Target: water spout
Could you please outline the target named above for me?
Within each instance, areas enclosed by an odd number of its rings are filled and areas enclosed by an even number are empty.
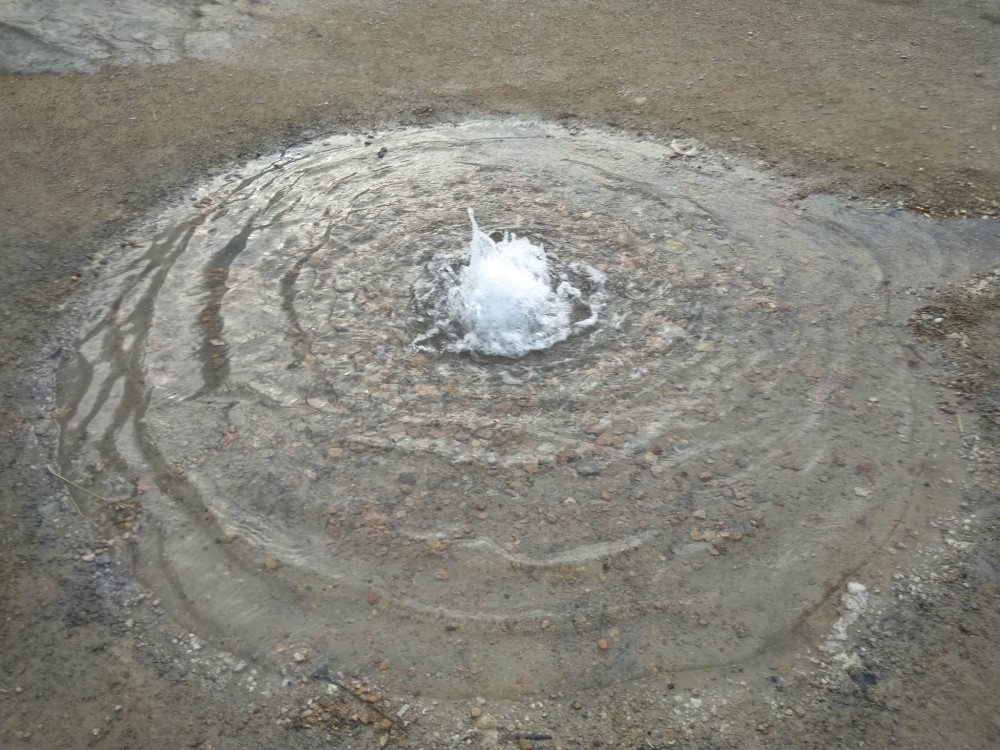
[[[472,228],[468,264],[460,270],[457,285],[448,292],[448,308],[465,331],[458,348],[487,354],[517,358],[533,351],[544,349],[567,338],[573,331],[572,316],[574,299],[581,297],[579,290],[563,278],[553,284],[548,260],[542,246],[532,244],[529,240],[507,233],[499,243],[481,231],[470,207],[469,212]]]

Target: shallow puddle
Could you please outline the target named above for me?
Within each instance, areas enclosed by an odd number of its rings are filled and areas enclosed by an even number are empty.
[[[0,7],[0,72],[34,73],[49,72],[94,72],[107,65],[151,65],[168,63],[187,58],[205,60],[225,58],[235,50],[267,36],[268,21],[298,11],[301,3],[284,0],[280,4],[267,0],[239,0],[199,2],[186,0],[80,0],[70,3],[59,0],[7,0]]]
[[[790,184],[717,155],[682,156],[663,145],[521,122],[477,124],[325,139],[254,163],[204,184],[188,202],[164,212],[112,267],[91,303],[78,353],[63,371],[62,469],[111,502],[78,496],[86,513],[131,535],[138,572],[179,619],[216,644],[266,663],[289,664],[294,654],[350,672],[375,673],[392,689],[446,696],[511,694],[561,685],[586,685],[740,661],[781,639],[886,545],[901,518],[955,502],[955,490],[932,479],[959,476],[922,362],[905,325],[926,285],[959,277],[988,246],[977,222],[943,224],[821,197],[795,201]],[[463,262],[470,205],[485,232],[512,231],[544,246],[555,268],[592,268],[601,274],[599,321],[546,350],[513,360],[451,351],[426,339],[441,311],[439,275]]]

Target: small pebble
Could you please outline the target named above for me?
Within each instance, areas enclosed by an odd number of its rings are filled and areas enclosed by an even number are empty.
[[[227,544],[232,543],[237,537],[236,531],[231,528],[227,527],[222,530],[217,538],[220,543]]]
[[[485,730],[487,731],[496,729],[498,725],[498,721],[496,717],[488,713],[484,713],[476,720],[476,728],[480,730]]]

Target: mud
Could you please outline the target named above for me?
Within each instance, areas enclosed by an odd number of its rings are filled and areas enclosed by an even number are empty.
[[[3,373],[2,671],[0,741],[28,747],[248,746],[431,746],[509,742],[547,747],[776,746],[988,746],[996,739],[996,475],[995,296],[962,292],[961,277],[993,265],[997,234],[988,220],[933,222],[899,210],[906,205],[934,215],[995,216],[998,182],[995,26],[982,3],[803,6],[794,17],[774,4],[738,12],[724,5],[501,5],[487,15],[442,2],[407,8],[371,3],[335,7],[268,5],[248,36],[213,63],[171,58],[87,55],[43,63],[95,73],[4,76],[3,149],[2,357]],[[858,567],[812,583],[816,604],[776,604],[777,614],[799,613],[752,649],[701,668],[668,649],[654,661],[621,650],[636,633],[610,620],[546,650],[511,652],[503,631],[476,641],[443,620],[424,657],[414,659],[386,624],[345,617],[312,641],[271,618],[254,642],[143,565],[133,546],[157,542],[145,529],[150,493],[165,491],[141,473],[115,463],[92,485],[95,466],[56,459],[72,409],[55,401],[57,370],[72,367],[90,313],[122,263],[142,253],[147,221],[162,205],[194,199],[205,178],[329,131],[361,136],[403,125],[481,118],[498,112],[561,122],[570,138],[616,127],[665,145],[674,137],[692,137],[776,179],[775,209],[782,216],[828,217],[834,202],[884,228],[857,242],[892,266],[889,290],[848,283],[858,300],[835,294],[855,321],[851,356],[872,362],[895,346],[892,370],[908,380],[857,404],[859,431],[904,479],[860,459],[842,467],[846,490],[911,482],[925,498],[912,513],[859,519],[863,534],[823,539],[840,559],[846,544],[858,544]],[[722,621],[736,643],[757,639],[767,626],[714,615],[740,596],[722,591],[718,610],[697,611],[697,596],[716,584],[710,573],[741,558],[745,538],[694,572],[693,611],[680,614],[663,595],[647,599],[649,616],[674,620],[694,649],[718,648]],[[245,573],[269,605],[309,614],[331,601],[321,587],[264,548]],[[926,427],[926,447],[877,438],[878,406],[907,395]],[[843,640],[829,638],[847,580],[868,586],[868,603]],[[749,312],[777,335],[781,301],[735,276],[728,283],[775,306]],[[191,548],[194,555],[244,544],[224,530]],[[50,475],[47,466],[110,500],[95,514],[96,500]],[[361,610],[394,604],[392,591],[367,590]],[[520,654],[526,658],[497,688],[495,675]],[[676,530],[706,545],[701,523]],[[205,12],[251,13],[241,5],[219,3]],[[932,227],[899,242],[899,225]],[[567,681],[556,676],[575,662],[587,668]],[[441,655],[443,679],[423,677]],[[21,6],[2,20],[24,27]],[[680,511],[706,513],[716,510],[709,501]],[[787,269],[777,287],[805,278]],[[614,597],[629,586],[624,579],[607,587]],[[628,566],[600,574],[628,577]],[[406,479],[399,502],[414,494]],[[647,461],[641,481],[655,481]]]

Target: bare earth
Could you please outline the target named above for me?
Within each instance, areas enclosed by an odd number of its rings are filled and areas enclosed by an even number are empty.
[[[974,455],[979,489],[958,509],[944,509],[914,544],[929,551],[894,579],[891,556],[886,556],[884,602],[852,631],[853,666],[822,665],[805,647],[829,629],[836,601],[788,643],[745,665],[671,677],[677,699],[658,703],[643,684],[578,695],[525,695],[523,703],[436,702],[432,696],[392,696],[389,715],[315,681],[282,684],[283,676],[240,669],[172,623],[123,567],[82,558],[105,547],[94,529],[65,509],[63,486],[46,472],[57,434],[51,418],[55,366],[75,332],[72,312],[98,272],[93,262],[117,248],[132,224],[206,174],[317,135],[510,114],[582,126],[609,127],[654,138],[690,137],[801,179],[815,191],[834,192],[942,216],[996,217],[1000,204],[1000,5],[990,0],[852,0],[848,2],[496,2],[476,4],[430,0],[422,3],[175,3],[196,21],[233,5],[253,24],[228,47],[209,35],[161,65],[81,66],[60,52],[61,73],[0,73],[0,616],[0,746],[37,748],[246,747],[446,747],[497,743],[509,747],[1000,747],[1000,530],[997,446],[1000,290],[994,276],[975,294],[951,290],[929,314],[955,319],[969,346],[915,323],[914,338],[929,346],[948,396],[972,414],[963,428],[979,435]],[[389,719],[407,702],[408,735]],[[0,3],[0,32],[10,35],[7,3]],[[499,716],[499,735],[485,722],[472,717],[481,713]]]

